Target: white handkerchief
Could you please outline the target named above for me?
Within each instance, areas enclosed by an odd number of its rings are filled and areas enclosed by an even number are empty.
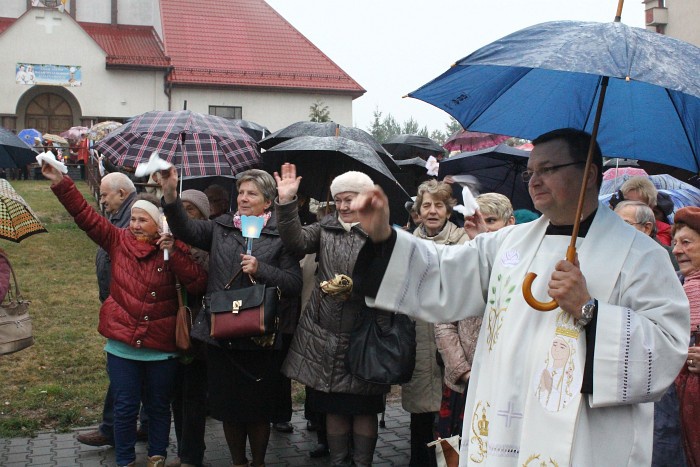
[[[139,163],[135,171],[135,176],[139,177],[143,177],[162,170],[166,170],[173,166],[172,164],[160,158],[159,157],[157,152],[153,152],[149,159],[148,163]]]
[[[426,165],[427,175],[434,176],[438,176],[439,167],[439,163],[435,157],[430,155],[426,162]]]
[[[36,156],[36,161],[42,166],[44,162],[52,166],[65,175],[68,171],[66,165],[62,162],[58,161],[52,153],[48,152],[44,152]]]
[[[454,210],[466,217],[473,216],[478,209],[478,205],[472,192],[472,188],[478,191],[478,181],[474,176],[468,175],[457,175],[452,177],[455,183],[457,183],[464,188],[462,190],[463,204],[455,206]]]

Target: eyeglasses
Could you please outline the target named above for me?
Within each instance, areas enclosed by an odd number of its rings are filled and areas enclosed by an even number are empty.
[[[583,160],[569,163],[545,167],[535,170],[526,170],[521,173],[522,180],[527,183],[531,180],[533,176],[537,175],[540,177],[546,177],[552,174],[558,170],[565,167],[576,165],[585,164]]]

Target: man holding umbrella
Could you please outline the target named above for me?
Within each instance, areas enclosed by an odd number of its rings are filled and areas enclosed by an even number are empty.
[[[648,465],[651,461],[653,402],[663,395],[684,362],[687,349],[688,304],[665,252],[650,239],[626,224],[597,200],[602,174],[602,155],[595,142],[592,165],[585,162],[591,136],[579,130],[561,129],[537,137],[524,176],[535,207],[544,214],[539,220],[481,235],[463,246],[445,248],[416,240],[389,227],[386,198],[378,188],[358,196],[352,208],[359,210],[360,222],[374,244],[368,242],[357,260],[355,286],[374,307],[401,312],[434,322],[452,322],[471,316],[484,316],[473,365],[464,418],[459,465]],[[533,294],[540,299],[548,295],[559,303],[551,312],[539,312],[527,304],[520,290],[526,272],[533,271],[541,276],[533,284]],[[562,260],[576,216],[579,192],[584,198],[577,244],[579,255],[572,262]],[[478,212],[471,221],[484,227]],[[583,188],[582,179],[587,166],[590,173]]]

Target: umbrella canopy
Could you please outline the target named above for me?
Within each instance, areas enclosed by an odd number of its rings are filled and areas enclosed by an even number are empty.
[[[369,145],[380,157],[391,172],[399,171],[390,153],[371,135],[360,128],[342,126],[334,122],[321,122],[299,121],[273,133],[259,142],[260,147],[264,149],[269,149],[280,143],[299,136],[339,136]]]
[[[630,157],[668,164],[696,172],[700,171],[700,79],[700,48],[660,34],[618,23],[602,23],[562,21],[541,24],[518,31],[480,49],[458,62],[446,72],[408,95],[432,104],[454,116],[464,128],[531,139],[553,129],[571,127],[592,132],[595,111],[604,77],[610,77],[597,139],[604,155],[612,157]]]
[[[67,140],[72,141],[76,143],[79,142],[88,131],[88,128],[83,126],[75,126],[61,133],[59,135]]]
[[[400,172],[395,172],[393,173],[396,179],[407,192],[409,195],[414,196],[417,194],[417,189],[420,184],[432,178],[436,178],[427,174],[426,161],[416,156],[415,158],[402,160],[397,160],[396,163],[399,166]]]
[[[479,191],[483,193],[492,192],[503,194],[509,198],[514,209],[522,209],[535,210],[528,192],[527,185],[521,178],[521,174],[527,167],[529,152],[502,144],[498,146],[477,151],[460,153],[444,160],[440,164],[438,178],[443,179],[449,175],[474,175],[480,183]],[[455,197],[461,198],[461,187],[454,186]]]
[[[17,136],[25,142],[30,147],[35,145],[35,138],[39,138],[39,139],[43,144],[43,137],[42,133],[38,130],[34,129],[24,129],[19,132]]]
[[[239,127],[256,141],[259,141],[271,133],[266,127],[254,122],[246,120],[238,119],[231,119],[232,122],[236,123]]]
[[[0,128],[0,168],[19,168],[35,162],[37,153],[21,139],[16,135],[10,131],[4,128]]]
[[[638,167],[617,167],[606,170],[603,174],[603,181],[614,180],[618,180],[619,182],[620,177],[627,176],[627,177],[640,176],[648,176],[648,173],[642,169]]]
[[[474,151],[497,146],[510,138],[509,136],[465,130],[460,130],[451,136],[442,146],[449,151],[458,151],[463,152],[470,151]]]
[[[297,173],[302,176],[300,190],[309,196],[322,201],[330,197],[328,192],[332,179],[347,171],[353,170],[365,173],[386,192],[390,201],[391,221],[400,224],[406,223],[407,216],[404,206],[405,202],[410,201],[410,197],[397,181],[373,149],[365,144],[342,137],[301,136],[279,144],[266,151],[262,155],[265,166],[272,171],[279,171],[282,164],[286,162],[294,163],[297,167]]]
[[[35,214],[24,200],[14,189],[8,181],[4,179],[0,179],[0,238],[19,243],[22,240],[32,235],[44,232],[47,232],[45,228],[40,222]]]
[[[43,138],[46,142],[50,142],[56,144],[60,146],[68,147],[70,145],[69,144],[68,140],[63,137],[62,136],[48,133],[43,134]]]
[[[260,156],[254,140],[232,121],[219,117],[182,110],[180,111],[153,111],[137,116],[130,122],[123,125],[98,142],[95,148],[115,165],[135,167],[142,162],[146,162],[154,151],[158,152],[160,158],[172,163],[179,168],[183,179],[191,177],[232,175],[256,167],[260,164]]]
[[[122,123],[114,121],[103,121],[105,122],[100,122],[90,127],[87,133],[87,138],[94,141],[99,141],[106,137],[110,133],[118,128],[122,126]]]
[[[383,144],[382,146],[392,154],[395,159],[408,159],[418,157],[425,159],[432,155],[437,156],[444,153],[444,149],[436,142],[426,136],[407,134],[401,134],[393,137]]]

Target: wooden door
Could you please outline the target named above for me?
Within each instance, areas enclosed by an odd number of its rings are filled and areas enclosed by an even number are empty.
[[[37,96],[28,104],[25,116],[25,128],[34,128],[43,133],[49,133],[58,134],[68,129],[73,126],[73,116],[71,108],[67,101],[57,94],[49,93],[45,93]]]

